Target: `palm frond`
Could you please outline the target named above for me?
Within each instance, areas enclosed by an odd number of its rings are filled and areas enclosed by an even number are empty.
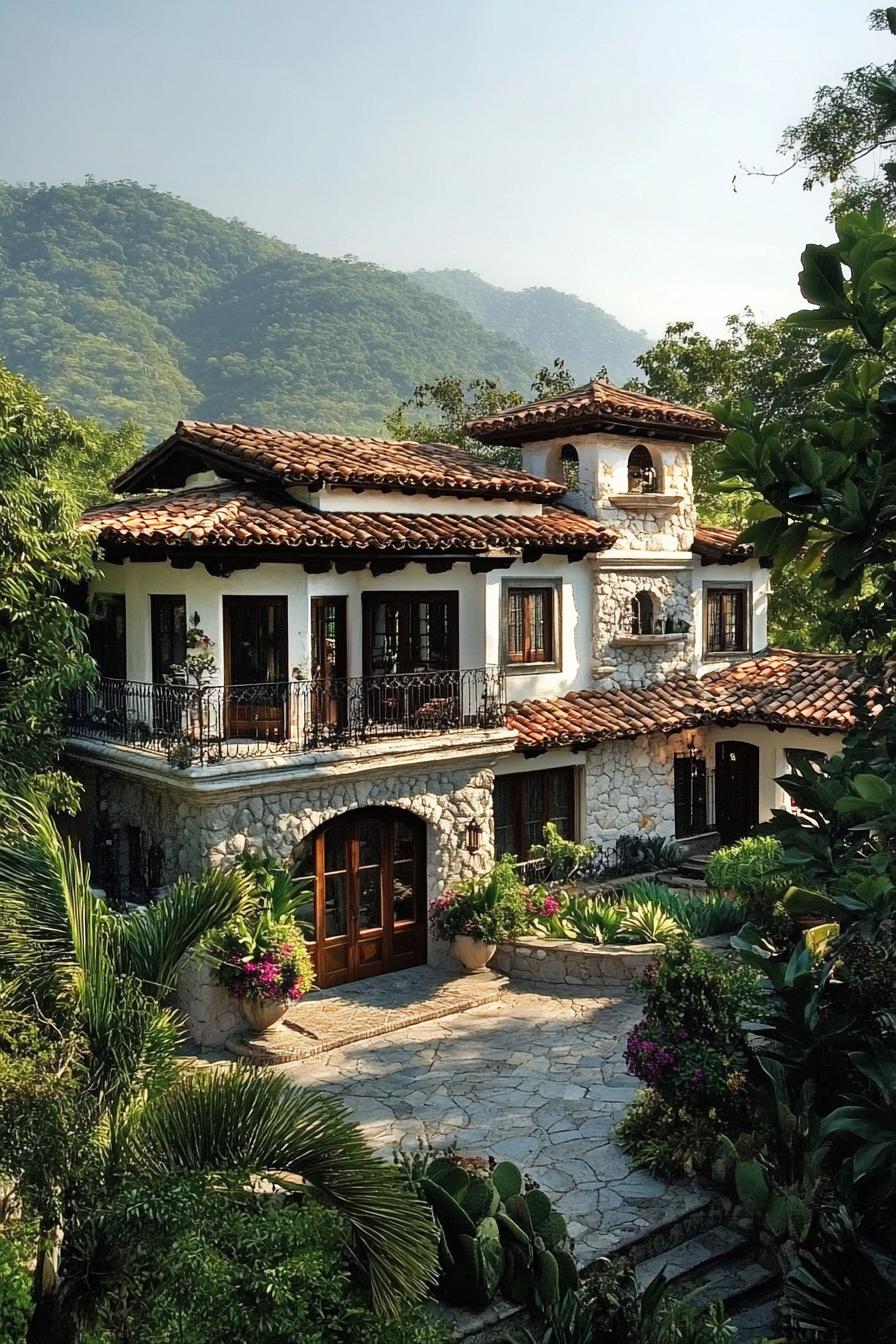
[[[394,1167],[374,1157],[341,1103],[310,1090],[296,1087],[281,1075],[265,1074],[237,1064],[229,1069],[199,1070],[184,1077],[164,1095],[146,1106],[133,1136],[141,1167],[149,1172],[242,1170],[256,1175],[301,1177],[340,1211],[351,1226],[353,1250],[369,1277],[373,1306],[384,1315],[394,1315],[404,1301],[422,1296],[434,1281],[437,1267],[433,1222],[428,1210],[409,1190]]]
[[[28,984],[40,998],[54,993],[76,967],[77,957],[70,917],[72,906],[80,899],[91,895],[89,870],[68,842],[61,838],[44,803],[36,798],[4,795],[0,799],[5,825],[0,837],[0,962],[11,976]]]
[[[255,895],[253,878],[243,868],[236,867],[226,870],[207,870],[198,879],[181,878],[168,895],[120,920],[120,950],[121,968],[137,976],[147,993],[161,999],[173,989],[178,966],[189,950],[206,934],[247,909]]]

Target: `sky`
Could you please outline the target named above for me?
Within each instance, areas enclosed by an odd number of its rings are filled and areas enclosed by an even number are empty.
[[[774,182],[745,174],[740,164],[774,168],[782,129],[808,111],[815,88],[859,64],[893,59],[892,38],[866,28],[870,0],[518,0],[253,0],[0,0],[4,55],[0,97],[0,178],[13,182],[132,178],[320,254],[353,254],[394,269],[460,267],[507,288],[547,285],[580,295],[654,337],[671,321],[688,319],[717,335],[727,314],[749,305],[764,319],[798,307],[796,277],[802,245],[831,238],[825,191],[803,192],[798,171]]]

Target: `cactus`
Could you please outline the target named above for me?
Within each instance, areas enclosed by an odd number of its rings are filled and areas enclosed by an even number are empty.
[[[439,1259],[441,1268],[440,1295],[479,1309],[491,1302],[499,1291],[511,1302],[544,1311],[558,1304],[565,1294],[578,1288],[578,1272],[570,1250],[566,1220],[555,1210],[548,1196],[535,1186],[527,1190],[523,1174],[515,1164],[502,1161],[489,1173],[468,1172],[448,1157],[436,1157],[416,1163],[414,1187],[428,1201],[440,1232]]]
[[[771,1189],[765,1171],[759,1162],[754,1159],[738,1162],[735,1168],[735,1181],[737,1192],[741,1202],[749,1213],[756,1215],[763,1214],[771,1198]]]

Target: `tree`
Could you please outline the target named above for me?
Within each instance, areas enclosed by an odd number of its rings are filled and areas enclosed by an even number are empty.
[[[772,178],[800,168],[804,173],[803,184],[805,191],[830,183],[836,185],[832,196],[831,219],[848,210],[867,209],[877,202],[890,218],[896,218],[896,163],[885,157],[896,148],[893,111],[896,106],[896,62],[864,66],[845,73],[840,84],[820,87],[815,93],[812,111],[784,131],[779,153],[790,156],[791,164],[781,171],[761,174]],[[871,11],[870,28],[896,34],[896,7]],[[867,176],[861,170],[873,161],[872,155],[880,158],[877,175]]]
[[[61,709],[67,690],[90,679],[96,670],[86,651],[86,622],[65,602],[66,591],[86,581],[93,572],[91,544],[76,531],[78,503],[68,483],[80,479],[87,495],[84,461],[106,440],[59,410],[50,408],[33,385],[0,365],[0,785],[10,790],[21,786],[35,779],[57,806],[73,806],[74,785],[54,768],[61,745]]]
[[[22,1006],[29,1005],[59,1055],[52,1075],[60,1091],[37,1104],[17,1087],[15,1069],[0,1074],[0,1173],[15,1189],[39,1226],[34,1283],[35,1305],[28,1338],[38,1344],[76,1344],[99,1310],[129,1279],[129,1256],[139,1248],[139,1228],[125,1241],[111,1234],[136,1183],[161,1190],[169,1177],[202,1177],[209,1193],[264,1179],[292,1188],[297,1179],[343,1215],[375,1309],[388,1316],[425,1292],[435,1273],[432,1220],[391,1166],[374,1158],[341,1104],[271,1073],[243,1067],[192,1069],[179,1066],[175,1056],[180,1029],[168,1002],[182,957],[204,934],[250,906],[254,881],[246,870],[210,871],[197,881],[181,880],[167,897],[131,915],[116,914],[91,890],[89,870],[53,825],[42,803],[8,797],[3,803],[9,826],[0,838],[0,961]]]
[[[389,437],[401,441],[452,443],[468,452],[503,466],[520,466],[521,458],[518,448],[484,445],[467,435],[464,428],[466,423],[523,403],[525,399],[519,391],[504,388],[496,379],[475,378],[466,383],[457,377],[445,376],[432,383],[417,385],[412,395],[385,417],[384,426]],[[542,367],[531,384],[531,399],[553,396],[573,388],[573,380],[563,360],[558,356],[551,365]],[[406,412],[412,409],[428,413],[419,419],[411,419]]]

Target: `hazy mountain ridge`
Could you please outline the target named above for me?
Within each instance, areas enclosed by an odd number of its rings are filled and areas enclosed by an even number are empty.
[[[77,416],[95,415],[110,424],[131,417],[158,439],[181,417],[235,420],[352,432],[381,432],[383,417],[419,383],[446,374],[494,377],[526,394],[536,368],[561,354],[584,377],[605,361],[613,373],[628,374],[608,340],[587,367],[581,361],[579,334],[601,310],[549,289],[510,294],[478,280],[442,295],[429,272],[409,276],[353,259],[336,260],[307,253],[234,220],[224,220],[170,195],[130,182],[88,183],[81,185],[0,186],[0,357]],[[504,295],[518,327],[539,336],[528,347],[504,334],[493,297]],[[544,295],[556,297],[553,313]]]
[[[563,357],[577,383],[583,383],[603,365],[607,367],[611,380],[619,384],[640,373],[633,360],[652,344],[646,334],[626,327],[605,310],[576,296],[547,287],[533,287],[518,291],[510,291],[491,284],[471,271],[447,269],[438,271],[418,270],[409,272],[411,279],[430,291],[455,300],[489,330],[508,336],[532,351],[539,365],[550,364],[558,354]]]

